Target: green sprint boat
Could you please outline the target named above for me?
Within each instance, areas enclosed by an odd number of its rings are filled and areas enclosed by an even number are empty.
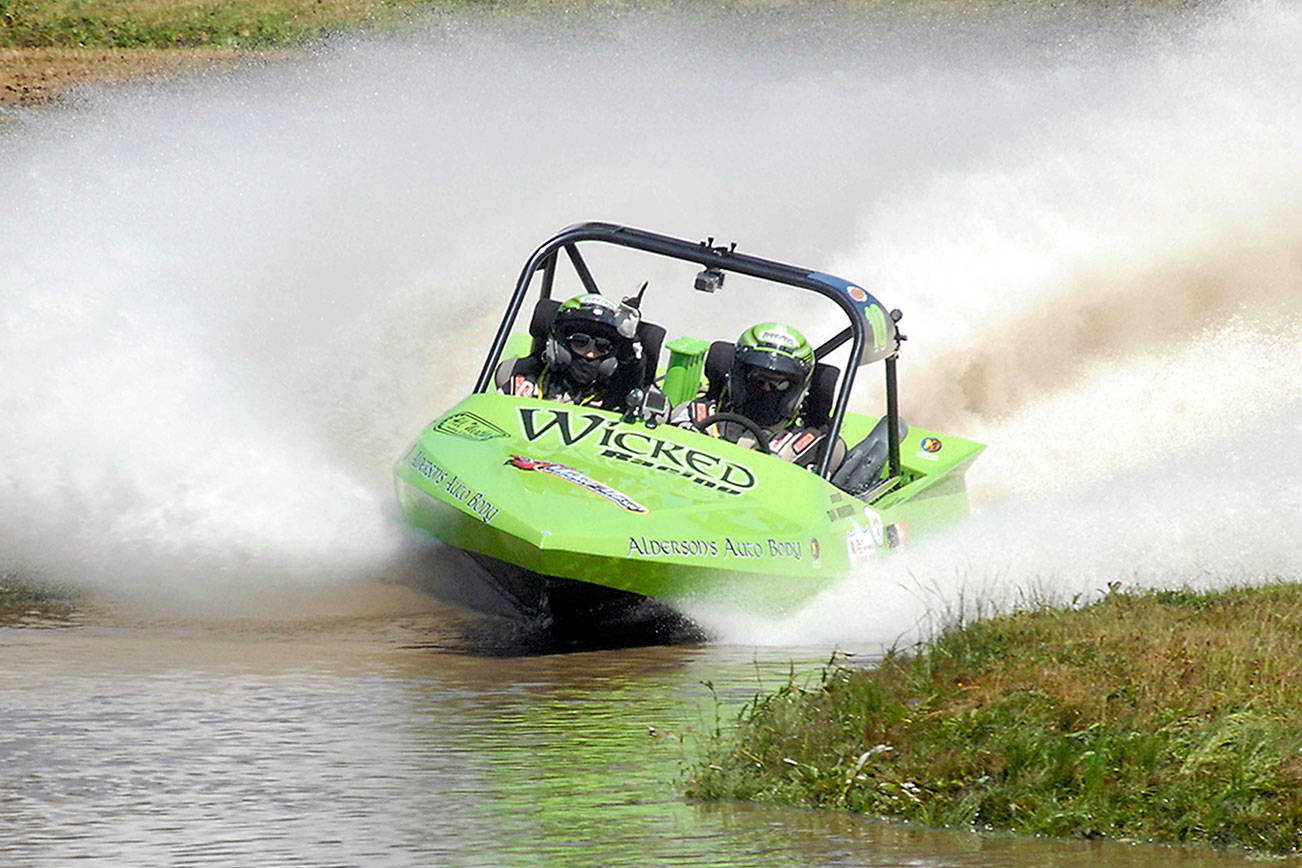
[[[899,316],[859,286],[837,277],[740,253],[731,245],[687,241],[613,224],[585,223],[565,229],[538,248],[524,267],[472,392],[425,429],[395,467],[398,497],[407,521],[468,556],[473,568],[456,578],[485,581],[519,613],[557,619],[601,617],[648,599],[673,607],[693,601],[772,613],[793,607],[851,573],[864,573],[884,552],[968,514],[964,473],[984,446],[978,443],[905,425],[899,418],[896,383]],[[823,337],[809,394],[801,408],[802,420],[854,445],[836,468],[827,449],[813,472],[765,453],[761,436],[752,449],[688,428],[667,425],[665,399],[674,404],[720,390],[740,325],[711,342],[695,334],[675,334],[642,318],[641,304],[665,312],[659,321],[685,317],[684,331],[748,314],[790,322],[808,335]],[[643,373],[623,412],[497,393],[493,376],[501,361],[538,353],[561,298],[634,284],[650,273],[654,281],[651,295],[623,299],[643,350]],[[878,362],[884,366],[884,416],[870,416],[848,411],[859,367]],[[519,316],[535,294],[532,317]]]

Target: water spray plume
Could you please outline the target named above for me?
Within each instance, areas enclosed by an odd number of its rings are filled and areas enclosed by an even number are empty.
[[[393,508],[389,469],[411,431],[466,392],[527,247],[575,219],[610,219],[686,237],[725,235],[747,249],[845,274],[906,313],[902,381],[905,418],[991,443],[969,477],[979,512],[968,529],[901,557],[786,621],[743,624],[710,615],[724,642],[878,642],[905,634],[959,597],[1001,605],[1038,581],[1066,595],[1139,569],[1149,581],[1181,582],[1200,563],[1228,582],[1297,570],[1298,553],[1273,536],[1302,517],[1278,474],[1297,471],[1298,335],[1302,304],[1302,168],[1298,163],[1301,13],[1285,4],[1243,3],[1190,12],[961,15],[793,10],[740,14],[726,22],[638,12],[527,26],[463,16],[407,40],[341,42],[302,62],[181,83],[89,91],[67,108],[24,114],[0,132],[0,235],[11,240],[0,263],[0,411],[7,422],[0,465],[0,571],[112,589],[189,592],[381,577],[414,560]],[[1257,432],[1274,432],[1273,463],[1250,460]]]

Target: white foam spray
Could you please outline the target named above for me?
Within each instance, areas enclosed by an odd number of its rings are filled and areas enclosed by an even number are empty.
[[[87,92],[73,107],[24,115],[0,135],[1,412],[6,425],[0,462],[0,569],[110,587],[244,589],[269,582],[318,583],[385,573],[409,545],[392,510],[389,467],[419,425],[467,389],[508,288],[531,245],[575,219],[609,219],[689,237],[724,236],[755,252],[847,274],[906,311],[905,414],[993,444],[972,472],[977,521],[901,576],[923,587],[957,573],[992,599],[1047,574],[1064,589],[1109,573],[1110,562],[1076,568],[1118,521],[1156,539],[1199,516],[1239,540],[1252,516],[1231,517],[1225,497],[1196,505],[1156,469],[1269,424],[1273,409],[1294,399],[1302,170],[1297,166],[1300,14],[1285,4],[1257,3],[1146,17],[1024,13],[995,16],[881,11],[859,16],[807,9],[697,16],[621,12],[525,23],[449,17],[412,39],[339,43],[303,62],[185,82]],[[905,592],[896,608],[839,620],[843,599],[777,624],[718,623],[727,642],[878,640],[937,605]],[[1098,492],[1099,508],[1071,513],[1098,530],[1032,557],[1043,513],[1065,508],[1083,487]],[[1255,491],[1270,514],[1296,517],[1296,504],[1263,485],[1279,465],[1245,462],[1217,492]],[[1242,545],[1231,578],[1271,562]],[[854,601],[881,600],[877,585],[863,585]],[[1159,501],[1161,517],[1133,506]]]
[[[1297,11],[1270,4],[1234,6],[1163,38],[1056,70],[1056,82],[1030,95],[1062,89],[1060,107],[1023,115],[1039,132],[973,164],[937,166],[906,193],[876,202],[861,219],[866,242],[842,258],[840,272],[873,275],[882,298],[909,297],[902,385],[906,418],[990,443],[968,476],[976,516],[962,528],[884,561],[778,623],[717,612],[696,613],[730,641],[781,645],[824,641],[869,650],[916,639],[955,621],[1029,604],[1091,599],[1113,587],[1216,587],[1298,578],[1302,571],[1302,446],[1302,164],[1288,154],[1302,129],[1302,64],[1280,52],[1302,29]]]

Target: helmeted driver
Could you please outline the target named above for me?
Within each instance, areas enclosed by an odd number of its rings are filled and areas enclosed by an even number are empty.
[[[813,351],[804,336],[794,328],[780,323],[762,323],[745,330],[736,342],[726,393],[728,404],[737,412],[769,430],[785,428],[793,422],[808,391],[815,363]]]
[[[617,327],[618,305],[600,294],[584,294],[570,299],[561,304],[553,317],[546,340],[537,356],[508,360],[499,366],[494,380],[499,391],[525,397],[535,397],[609,409],[622,409],[628,392],[636,385],[641,369],[641,347],[637,339],[624,336]]]
[[[826,436],[822,430],[802,423],[800,413],[812,381],[816,362],[813,349],[800,331],[788,325],[775,322],[763,322],[746,329],[737,340],[726,383],[718,401],[699,399],[678,405],[670,418],[670,423],[695,427],[717,413],[734,413],[745,417],[761,428],[768,437],[770,453],[806,467],[816,467]],[[724,421],[710,426],[710,433],[741,445],[752,445],[756,439],[741,423]],[[838,441],[831,465],[836,466],[844,455],[844,446]]]

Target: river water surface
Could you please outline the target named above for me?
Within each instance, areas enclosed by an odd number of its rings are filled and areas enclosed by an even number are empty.
[[[832,813],[736,804],[691,804],[683,796],[685,766],[707,735],[758,689],[818,669],[813,649],[704,645],[545,653],[510,639],[509,632],[405,589],[376,585],[343,587],[324,596],[276,597],[275,608],[302,612],[282,619],[231,613],[221,621],[134,610],[119,601],[69,625],[0,628],[0,751],[6,766],[0,792],[0,861],[7,865],[62,864],[85,858],[111,864],[352,865],[631,865],[981,866],[1019,864],[1082,866],[1221,865],[1243,861],[1227,854],[1138,845],[1029,840],[987,834],[930,830]]]
[[[821,7],[624,9],[443,17],[403,38],[338,40],[301,61],[180,81],[85,90],[64,107],[9,115],[0,139],[0,577],[74,590],[78,615],[0,628],[0,864],[63,864],[82,857],[118,864],[1204,865],[1237,860],[1232,854],[926,830],[822,812],[685,802],[683,772],[697,741],[760,689],[812,674],[839,649],[862,661],[946,623],[1033,601],[1089,600],[1110,586],[1211,587],[1302,578],[1302,301],[1302,14],[1294,3],[1261,1],[1087,10],[1007,5],[986,13],[926,3],[855,12]],[[969,473],[973,520],[777,618],[750,618],[724,608],[689,612],[711,636],[701,644],[592,650],[538,647],[507,626],[447,607],[419,588],[458,579],[432,543],[403,531],[390,471],[416,432],[468,390],[522,261],[560,227],[589,218],[625,223],[845,275],[902,311],[901,410],[909,422],[991,444]],[[661,304],[659,276],[649,272],[648,317],[700,336],[739,332],[758,312],[746,301],[718,322]],[[879,408],[867,386],[857,406]]]

